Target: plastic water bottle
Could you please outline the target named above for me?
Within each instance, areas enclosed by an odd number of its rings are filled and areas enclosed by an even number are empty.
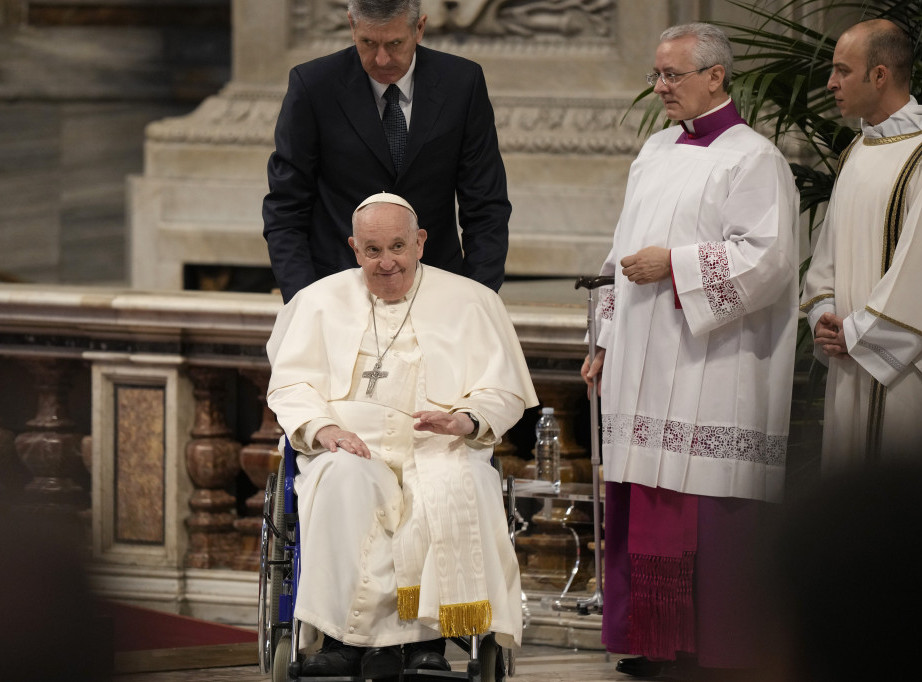
[[[536,460],[536,479],[550,482],[553,486],[554,491],[558,493],[560,486],[560,444],[559,440],[560,428],[555,416],[553,407],[543,407],[536,428],[536,446],[535,450]]]

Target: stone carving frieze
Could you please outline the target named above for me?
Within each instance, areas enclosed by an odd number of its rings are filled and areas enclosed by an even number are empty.
[[[637,118],[643,113],[637,110],[624,117],[631,107],[628,99],[495,96],[493,101],[501,150],[530,153],[620,154],[636,154],[643,140],[637,135]],[[221,94],[206,99],[192,114],[157,121],[147,127],[147,140],[153,142],[189,144],[254,145],[273,146],[273,133],[283,94],[283,89],[228,86]]]
[[[422,0],[422,11],[428,16],[427,35],[446,35],[461,34],[508,39],[547,40],[595,39],[610,40],[614,33],[616,0],[465,0],[461,2],[445,0]],[[345,0],[291,0],[289,22],[293,47],[325,38],[349,38],[349,32]]]
[[[217,95],[209,97],[193,112],[185,116],[166,118],[150,124],[146,130],[146,139],[153,142],[199,144],[246,145],[272,145],[274,128],[280,109],[284,88],[260,88],[252,87],[242,88],[230,86]]]
[[[637,134],[636,116],[625,117],[631,102],[609,99],[513,98],[493,97],[500,146],[505,151],[532,153],[603,154],[637,154],[643,141]]]

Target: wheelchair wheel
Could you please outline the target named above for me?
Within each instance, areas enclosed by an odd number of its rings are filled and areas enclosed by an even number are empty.
[[[469,682],[500,682],[505,679],[505,670],[503,662],[502,649],[497,645],[493,635],[489,635],[481,641],[477,660],[469,661],[467,670]]]
[[[277,530],[284,535],[278,537],[272,532],[270,542],[271,551],[270,555],[273,562],[284,560],[284,549],[287,539],[285,535],[287,531],[285,524],[284,494],[285,478],[285,460],[283,456],[279,464],[278,474],[275,479],[275,486],[271,511],[272,522]],[[272,564],[268,573],[271,577],[270,590],[271,599],[270,604],[271,624],[279,624],[279,597],[282,592],[284,572],[280,564]]]
[[[276,473],[270,473],[267,483],[264,500],[261,535],[259,581],[258,586],[258,659],[261,674],[269,674],[272,665],[273,645],[271,634],[271,627],[273,620],[270,603],[276,600],[271,599],[269,577],[271,570],[269,562],[270,554],[270,539],[272,531],[266,519],[271,518],[274,498],[276,490]],[[277,619],[277,605],[274,612]]]
[[[279,640],[274,652],[274,658],[272,666],[272,682],[289,682],[289,665],[291,653],[291,637],[288,635],[284,635]]]
[[[284,567],[278,563],[284,559],[286,541],[284,519],[284,494],[285,472],[284,458],[280,461],[278,473],[270,473],[267,484],[264,502],[261,538],[258,611],[258,642],[260,671],[264,674],[270,673],[274,668],[275,651],[284,631],[276,627],[280,624],[279,599],[283,589]],[[276,536],[273,526],[283,536]],[[271,524],[266,519],[271,519]]]

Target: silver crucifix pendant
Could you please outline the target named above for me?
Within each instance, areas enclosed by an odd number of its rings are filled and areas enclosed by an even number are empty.
[[[376,383],[379,378],[385,378],[389,375],[387,371],[380,371],[382,361],[378,360],[371,371],[366,371],[362,373],[362,378],[368,378],[369,380],[368,386],[366,392],[366,396],[372,396]]]

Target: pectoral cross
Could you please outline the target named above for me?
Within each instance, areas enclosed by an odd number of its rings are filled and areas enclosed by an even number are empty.
[[[370,379],[368,385],[366,392],[366,396],[371,396],[373,392],[378,379],[381,378],[385,378],[389,375],[387,371],[381,371],[381,361],[379,358],[376,362],[372,370],[363,372],[361,377]]]

